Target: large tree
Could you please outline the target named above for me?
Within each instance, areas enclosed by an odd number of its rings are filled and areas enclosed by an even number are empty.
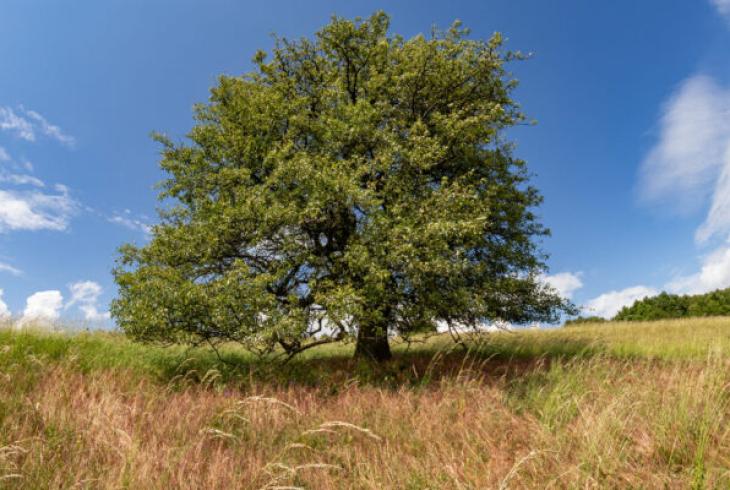
[[[539,280],[545,266],[538,240],[548,233],[532,212],[542,199],[529,182],[525,163],[513,156],[512,145],[504,139],[506,129],[525,120],[510,94],[516,85],[503,66],[517,56],[504,50],[499,33],[487,41],[472,40],[457,22],[447,31],[408,39],[388,33],[389,16],[379,12],[364,21],[335,18],[311,39],[278,40],[270,56],[261,51],[254,56],[255,70],[242,76],[221,76],[207,104],[197,106],[189,142],[177,144],[159,135],[163,147],[161,167],[170,177],[161,183],[161,199],[169,201],[149,243],[142,247],[124,246],[115,273],[120,292],[111,309],[120,327],[134,339],[145,341],[212,343],[235,341],[257,351],[295,353],[322,342],[355,338],[356,354],[383,361],[391,356],[387,337],[432,328],[436,322],[462,328],[496,320],[519,323],[554,320],[568,305]]]

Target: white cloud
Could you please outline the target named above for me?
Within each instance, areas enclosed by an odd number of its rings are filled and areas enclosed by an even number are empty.
[[[64,299],[62,293],[56,290],[39,291],[28,297],[19,324],[42,321],[55,321],[59,319],[63,310],[76,306],[83,313],[85,320],[100,321],[108,320],[110,316],[109,312],[99,311],[99,298],[103,292],[102,288],[98,283],[91,281],[79,281],[69,285],[70,295],[69,301],[64,305]],[[0,289],[0,320],[10,316],[10,312],[2,299],[2,289]]]
[[[71,216],[76,208],[76,203],[69,195],[66,188],[57,188],[58,194],[50,194],[37,191],[20,191],[0,190],[0,232],[7,230],[39,230],[43,229],[56,230],[66,230]]]
[[[693,294],[700,294],[717,289],[730,287],[730,246],[724,246],[715,250],[704,258],[701,268],[697,273],[677,278],[667,284],[667,290],[674,293]]]
[[[726,16],[730,16],[730,0],[710,0],[712,4],[713,4],[720,14]]]
[[[43,229],[58,230],[66,229],[71,216],[77,208],[77,204],[70,196],[69,188],[60,184],[53,185],[54,191],[40,192],[47,186],[42,180],[19,169],[23,168],[28,172],[32,171],[32,165],[26,162],[22,164],[12,163],[4,168],[0,166],[0,184],[4,184],[0,191],[0,233],[9,230],[39,230]],[[32,187],[36,189],[20,189],[24,186]]]
[[[95,302],[102,293],[102,287],[97,283],[93,281],[79,281],[68,285],[71,292],[71,298],[67,304],[66,308],[78,303],[84,303]]]
[[[7,272],[13,275],[18,276],[22,274],[22,271],[6,263],[0,262],[0,272]]]
[[[37,292],[28,297],[26,301],[26,305],[21,319],[21,323],[41,320],[52,321],[57,320],[60,316],[60,312],[63,305],[63,297],[60,291],[56,290],[49,290]]]
[[[77,305],[84,315],[85,320],[95,321],[108,320],[111,315],[107,312],[100,312],[98,308],[98,300],[103,291],[101,286],[97,283],[93,281],[79,281],[68,286],[71,292],[71,298],[64,308],[67,309],[73,305]]]
[[[64,133],[61,128],[48,122],[43,116],[36,112],[31,110],[26,110],[25,112],[31,119],[35,120],[41,131],[46,135],[68,146],[73,146],[75,143],[75,139],[71,136]]]
[[[37,178],[33,176],[25,174],[12,174],[4,173],[0,172],[0,182],[8,183],[16,185],[29,185],[37,187],[43,187],[45,186],[44,182]]]
[[[707,216],[703,224],[697,230],[695,236],[696,240],[701,243],[706,241],[711,237],[718,234],[730,231],[730,133],[729,131],[727,146],[724,158],[723,167],[717,180],[711,206]],[[730,108],[725,116],[730,120]]]
[[[101,312],[99,311],[97,306],[93,305],[82,305],[78,308],[83,312],[85,320],[96,322],[109,320],[111,318],[109,311]]]
[[[8,319],[11,315],[9,310],[6,304],[2,299],[3,293],[4,293],[2,289],[0,289],[0,320],[4,320]]]
[[[616,291],[610,291],[588,301],[583,309],[586,314],[598,316],[605,318],[611,318],[616,315],[621,308],[632,304],[637,300],[641,299],[659,294],[658,291],[650,287],[639,285]]]
[[[570,299],[575,291],[582,288],[583,284],[581,278],[580,280],[581,273],[562,272],[556,274],[543,276],[542,280],[557,290],[560,295],[565,298]]]
[[[123,215],[117,214],[109,218],[108,217],[108,222],[120,225],[132,230],[139,231],[146,234],[150,234],[151,232],[152,226],[139,219],[134,218],[130,216],[130,213],[127,209]]]
[[[0,130],[12,132],[19,138],[29,141],[35,141],[35,132],[32,123],[16,113],[10,107],[0,107]]]
[[[3,162],[10,161],[10,157],[6,150],[2,147],[0,145],[0,162]]]
[[[61,143],[68,146],[72,146],[75,142],[73,137],[63,132],[61,128],[48,122],[46,118],[37,112],[32,110],[27,110],[20,105],[17,114],[11,107],[0,107],[0,130],[12,132],[16,137],[32,142],[36,140],[37,133],[40,133]]]
[[[660,125],[661,129],[659,139],[642,163],[642,180],[643,198],[652,201],[661,201],[685,210],[697,209],[711,199],[711,206],[705,222],[697,229],[696,240],[702,242],[719,233],[730,231],[730,88],[721,87],[712,78],[702,75],[696,75],[687,79],[665,105]]]

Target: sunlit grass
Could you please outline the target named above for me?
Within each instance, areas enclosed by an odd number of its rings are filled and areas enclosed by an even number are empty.
[[[440,335],[412,345],[397,344],[395,360],[380,369],[350,360],[352,345],[316,348],[283,367],[262,361],[232,346],[223,350],[223,363],[211,351],[139,345],[111,332],[52,333],[40,328],[0,328],[0,488],[391,488],[729,488],[730,477],[730,319],[714,318],[677,321],[588,325],[555,330],[492,334],[476,339],[467,353]]]

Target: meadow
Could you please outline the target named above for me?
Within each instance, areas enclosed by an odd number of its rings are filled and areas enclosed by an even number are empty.
[[[730,488],[730,317],[638,323],[590,324],[560,329],[483,334],[455,347],[445,335],[395,347],[395,359],[380,368],[351,359],[352,345],[316,347],[283,366],[260,361],[232,347],[222,351],[220,360],[212,351],[134,344],[115,332],[52,333],[39,329],[18,330],[9,324],[0,329],[0,488],[27,489],[62,488],[378,489],[575,488]]]

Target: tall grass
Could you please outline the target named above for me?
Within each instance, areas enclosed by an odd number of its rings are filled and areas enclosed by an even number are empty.
[[[730,480],[730,322],[725,318],[644,324],[589,325],[556,331],[492,334],[466,355],[439,337],[409,348],[398,346],[396,360],[380,369],[349,360],[350,347],[324,349],[282,368],[268,365],[232,348],[223,353],[231,363],[220,363],[212,353],[136,345],[113,333],[51,334],[0,329],[0,488],[251,488],[371,489],[394,488],[729,488]]]

